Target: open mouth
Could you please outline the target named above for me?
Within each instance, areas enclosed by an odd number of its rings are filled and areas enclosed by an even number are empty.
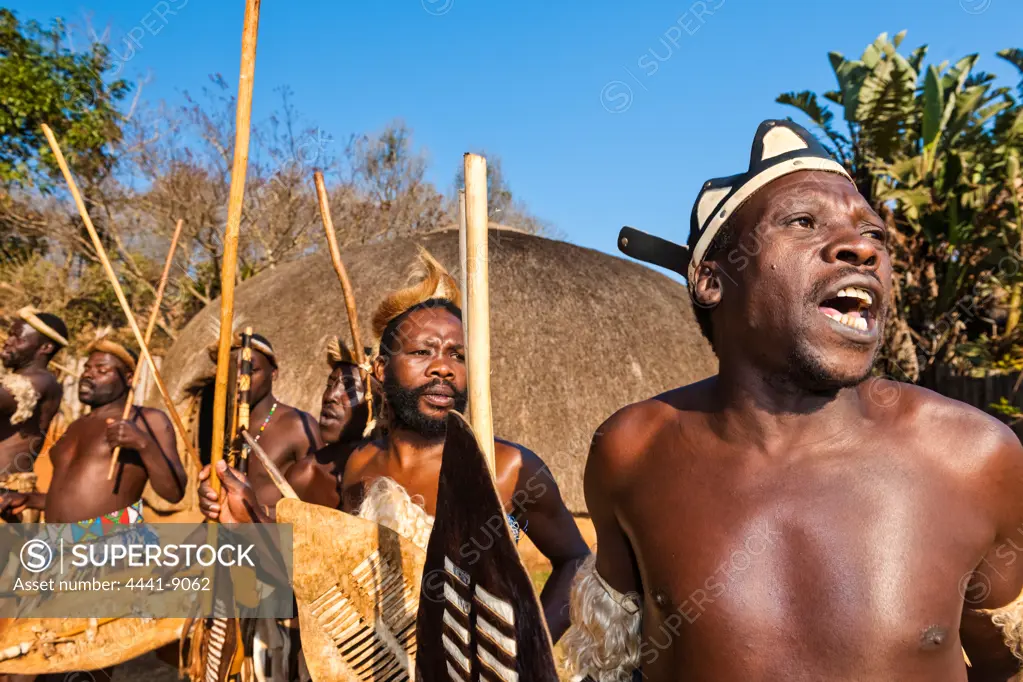
[[[875,295],[861,287],[850,286],[841,289],[836,296],[825,300],[818,306],[821,313],[838,323],[850,329],[861,333],[868,334],[874,330],[876,321],[874,312]]]

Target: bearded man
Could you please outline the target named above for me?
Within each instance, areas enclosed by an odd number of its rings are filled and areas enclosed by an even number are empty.
[[[24,307],[11,326],[0,355],[0,474],[0,489],[29,493],[35,491],[36,479],[34,463],[41,450],[52,419],[58,411],[63,391],[55,376],[47,368],[56,354],[68,344],[66,325],[59,317]],[[34,515],[30,511],[24,521],[35,521]]]
[[[1023,562],[1007,547],[1023,529],[1023,449],[1011,430],[983,412],[915,386],[869,377],[887,317],[892,274],[887,226],[858,192],[849,175],[806,130],[788,121],[765,121],[756,132],[748,172],[706,182],[694,207],[688,248],[623,231],[623,251],[680,271],[687,279],[696,315],[720,362],[719,375],[624,408],[598,428],[585,472],[585,493],[598,538],[596,560],[582,571],[573,596],[573,628],[566,640],[576,672],[602,680],[624,680],[634,673],[647,680],[959,682],[968,678],[962,647],[970,657],[970,680],[1007,680],[1017,667],[1004,667],[1007,651],[992,634],[990,611],[1013,603],[1023,586]],[[1018,605],[996,615],[1019,651]]]
[[[374,315],[373,324],[380,350],[373,363],[373,377],[382,385],[385,405],[383,436],[364,442],[349,455],[344,468],[339,508],[391,528],[425,550],[433,524],[448,412],[465,410],[467,397],[464,339],[457,283],[426,251],[421,252],[420,282],[386,297]],[[496,486],[516,538],[524,531],[552,565],[553,571],[542,592],[541,600],[552,638],[556,641],[568,626],[567,609],[569,589],[577,569],[589,552],[547,466],[535,453],[518,444],[496,438]],[[209,468],[201,472],[200,506],[208,518],[231,522],[270,519],[266,509],[258,510],[249,485],[237,473],[221,464],[217,473],[224,483],[219,500],[208,484]]]
[[[333,337],[328,345],[327,362],[331,369],[321,401],[319,424],[321,438],[326,445],[315,453],[298,461],[288,472],[286,478],[303,501],[339,509],[341,498],[341,482],[347,459],[354,447],[362,441],[370,416],[362,374],[355,356],[339,337]]]

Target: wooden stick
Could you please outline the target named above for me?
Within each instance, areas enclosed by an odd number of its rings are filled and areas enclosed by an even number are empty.
[[[242,214],[244,191],[248,160],[253,83],[256,53],[260,0],[247,0],[245,10],[241,61],[236,114],[236,130],[234,152],[222,264],[220,325],[213,411],[213,426],[211,456],[211,467],[223,458],[230,354],[233,331],[234,298],[239,230]],[[219,495],[220,478],[213,474],[210,479],[213,490]]]
[[[345,266],[342,262],[330,211],[327,193],[322,173],[315,170],[314,179],[320,211],[331,260],[340,282],[344,298],[346,310],[353,341],[355,357],[359,364],[366,391],[366,400],[369,411],[370,419],[372,419],[372,390],[369,385],[369,374],[366,368],[366,359],[364,347],[362,343],[358,321],[355,297]]]
[[[281,493],[283,497],[293,499],[299,499],[297,494],[286,480],[284,476],[265,452],[247,431],[242,431],[241,433],[251,450],[259,460],[271,478],[275,485]]]
[[[154,362],[122,289],[88,213],[73,177],[51,129],[46,124],[42,124],[42,128],[62,172],[66,180],[78,210],[92,241],[97,254],[130,326],[140,347],[140,352],[151,371],[165,405],[189,455],[194,458],[196,463],[200,463],[198,455],[193,448],[167,389]]]
[[[465,187],[458,190],[459,198],[459,246],[461,277],[461,289],[463,296],[468,296],[467,271],[466,214],[466,204]],[[468,317],[469,311],[467,309],[462,311],[463,315],[463,328],[468,330]],[[468,361],[468,346],[466,343],[466,361]]]
[[[240,365],[236,390],[237,416],[237,431],[248,432],[250,425],[250,405],[252,365],[252,351],[251,346],[253,331],[252,327],[246,327],[241,339],[240,360]],[[243,474],[248,474],[248,448],[242,447],[240,452],[237,469]]]
[[[178,219],[169,248],[164,267],[155,296],[154,302],[147,325],[144,337],[146,345],[150,343],[160,311],[163,296],[168,279],[177,244],[183,225],[183,219]],[[141,372],[136,372],[133,376],[132,384],[129,390],[121,421],[127,420],[130,415],[133,406],[134,394],[140,380]],[[114,449],[108,475],[108,480],[113,478],[120,452],[120,445]]]
[[[465,154],[464,165],[466,208],[467,309],[468,313],[467,333],[469,353],[467,360],[470,422],[489,464],[492,475],[495,474],[495,449],[491,407],[488,267],[488,219],[486,161],[481,155]]]

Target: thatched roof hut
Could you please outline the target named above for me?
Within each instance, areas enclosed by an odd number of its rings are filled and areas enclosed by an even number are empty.
[[[695,321],[684,286],[642,265],[558,241],[492,228],[489,241],[492,342],[492,392],[496,434],[534,449],[551,466],[572,512],[584,513],[583,470],[590,438],[598,425],[621,406],[715,373],[717,364]],[[326,377],[325,346],[330,335],[349,336],[340,288],[327,254],[318,253],[262,274],[237,287],[235,313],[271,340],[280,358],[280,372],[275,391],[280,399],[317,415]],[[342,255],[355,291],[363,334],[369,334],[371,314],[385,292],[403,284],[420,242],[457,277],[459,258],[457,231],[447,230],[418,238],[361,246]],[[213,340],[210,323],[220,314],[218,301],[191,320],[163,361],[162,373],[172,394],[185,406],[189,394],[211,378],[214,368],[203,349]]]

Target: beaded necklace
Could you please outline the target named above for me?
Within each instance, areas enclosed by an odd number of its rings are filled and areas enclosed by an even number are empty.
[[[278,405],[277,401],[275,401],[270,410],[267,416],[260,427],[258,432],[254,439],[255,442],[258,442],[260,438],[272,417]]]

